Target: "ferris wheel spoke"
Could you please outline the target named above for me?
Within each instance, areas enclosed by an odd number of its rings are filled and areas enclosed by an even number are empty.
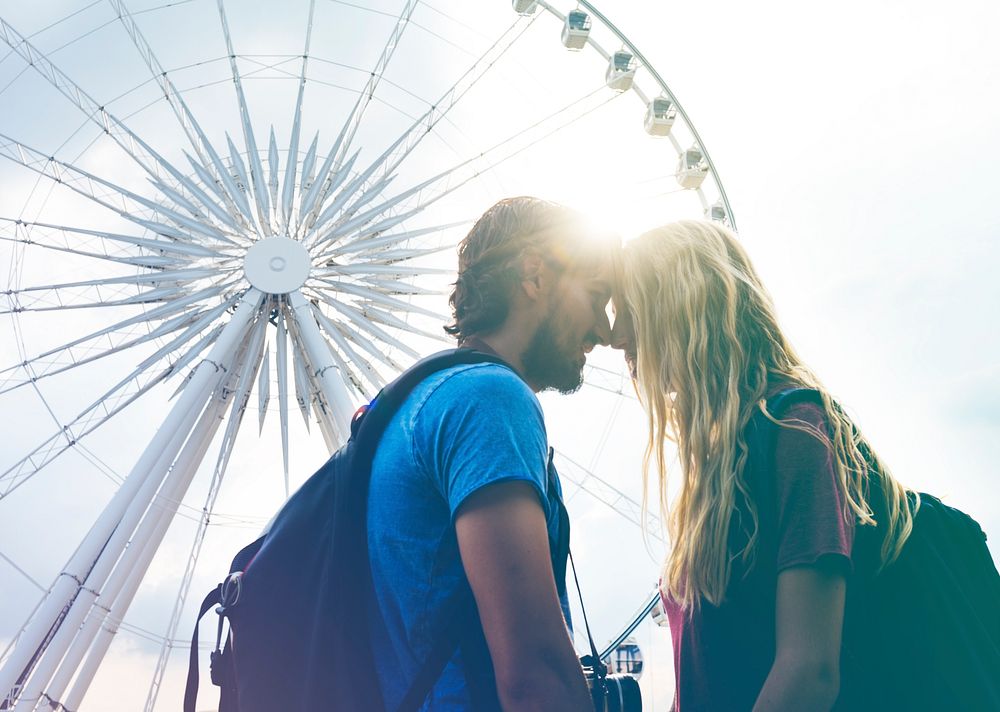
[[[30,359],[0,371],[0,375],[18,370],[23,367],[34,368],[36,362],[67,353],[75,366],[76,360],[73,355],[73,349],[100,338],[107,337],[116,349],[127,347],[114,344],[114,337],[119,336],[129,337],[130,333],[119,333],[133,330],[140,324],[147,325],[147,330],[141,333],[141,337],[159,338],[176,330],[179,324],[186,324],[188,320],[197,320],[192,322],[199,330],[205,328],[210,321],[218,317],[236,301],[236,297],[232,297],[213,309],[196,312],[187,312],[183,311],[189,304],[184,304],[175,311],[183,312],[175,316],[170,313],[164,313],[159,317],[165,321],[154,329],[148,329],[148,325],[158,320],[149,318],[146,312],[118,322],[110,326],[88,334],[63,344],[59,347],[42,353]]]
[[[314,305],[312,305],[313,314],[322,331],[332,340],[335,347],[331,352],[339,352],[346,358],[338,358],[339,362],[346,368],[348,363],[358,367],[357,373],[361,373],[368,382],[374,386],[376,391],[385,385],[385,380],[375,369],[368,360],[361,356],[351,345],[348,340],[350,332],[346,330],[339,324],[330,319],[319,309]],[[362,393],[367,397],[371,398],[371,391],[362,388]]]
[[[197,195],[198,199],[216,215],[221,213],[214,202],[182,175],[165,159],[116,117],[74,82],[0,17],[0,34],[6,42],[57,89],[73,103],[94,123],[109,136],[140,166],[157,182],[162,183],[160,170],[165,171]],[[210,179],[207,183],[214,188],[216,183]]]
[[[188,343],[225,311],[233,306],[238,300],[237,296],[204,314],[180,335],[165,345],[142,363],[130,374],[116,384],[68,424],[60,427],[60,432],[48,439],[0,476],[0,500],[5,497],[61,454],[77,444],[153,387],[183,368],[215,341],[224,325],[220,324],[200,340],[179,359],[151,378],[148,371],[157,361]]]
[[[444,244],[436,247],[417,248],[407,249],[383,250],[376,252],[367,251],[361,254],[361,258],[368,257],[384,264],[393,264],[400,262],[436,254],[446,250],[454,251],[456,248],[454,244]],[[436,294],[442,294],[442,290],[429,290],[422,292],[411,292],[413,293]]]
[[[457,227],[469,224],[472,220],[464,220],[430,226],[387,235],[382,233],[391,227],[380,228],[376,226],[358,233],[357,237],[351,240],[343,242],[334,248],[322,254],[322,257],[332,257],[390,247],[412,239],[430,234],[439,233]],[[432,249],[444,249],[453,248],[453,245],[445,245],[440,248]]]
[[[440,96],[423,115],[418,118],[374,163],[380,170],[380,175],[384,177],[393,174],[419,144],[433,129],[486,74],[520,37],[524,34],[535,20],[519,16],[484,53],[463,73],[453,85]]]
[[[328,284],[336,291],[340,291],[367,300],[381,304],[394,310],[424,315],[436,320],[441,318],[441,315],[433,311],[387,295],[376,289],[346,282],[323,279],[316,279],[316,281]]]
[[[91,302],[71,303],[43,306],[19,306],[10,309],[0,310],[0,314],[31,312],[44,312],[83,309],[99,309],[146,304],[162,303],[170,309],[155,313],[160,314],[172,312],[189,304],[211,298],[220,294],[228,287],[232,286],[233,282],[228,282],[215,286],[207,287],[183,297],[179,296],[186,291],[176,287],[151,289],[122,299],[101,299]],[[145,312],[145,319],[154,319],[159,317],[150,315],[154,312]]]
[[[415,121],[409,130],[402,135],[383,155],[378,161],[381,165],[381,173],[390,174],[396,171],[421,142],[443,120],[450,125],[458,127],[448,117],[449,112],[456,106],[469,90],[473,88],[526,31],[534,21],[534,18],[524,23],[525,17],[518,17],[499,39],[435,102],[430,102],[430,109]],[[520,25],[520,31],[515,31]]]
[[[630,377],[621,369],[617,370],[609,369],[588,363],[584,371],[585,376],[583,385],[606,391],[631,400],[637,399]]]
[[[264,175],[251,122],[241,76],[238,68],[227,16],[225,9],[224,0],[216,0],[232,75],[237,97],[238,108],[249,162],[252,186],[257,205],[257,213],[261,228],[267,233],[271,231],[270,217],[270,208]]]
[[[265,420],[271,396],[270,393],[270,351],[269,346],[265,343],[262,362],[257,386],[258,402],[258,436],[262,434]]]
[[[368,275],[360,275],[358,280],[380,291],[385,294],[394,295],[421,296],[442,296],[448,293],[444,289],[433,289],[425,287],[406,281],[383,279]],[[440,313],[436,316],[440,318]]]
[[[359,275],[386,275],[403,276],[436,275],[448,275],[453,274],[454,270],[442,268],[421,266],[405,266],[397,264],[366,263],[362,262],[339,265],[334,265],[321,270],[314,271],[314,277],[328,277],[340,275],[354,276]]]
[[[232,188],[236,197],[238,208],[250,225],[255,225],[257,219],[250,205],[248,197],[248,191],[251,184],[242,157],[227,131],[226,138],[229,151],[231,164],[237,174],[231,177],[231,181],[235,181]]]
[[[88,199],[118,214],[129,221],[160,234],[188,241],[192,239],[187,233],[165,224],[139,217],[139,213],[148,210],[154,214],[161,213],[174,222],[205,237],[233,245],[237,244],[219,230],[207,224],[185,216],[104,179],[100,178],[69,163],[57,160],[0,133],[0,154],[14,162],[57,183],[62,184]]]
[[[339,169],[333,170],[336,146],[327,156],[322,165],[314,182],[303,198],[302,206],[300,210],[301,217],[297,232],[299,238],[304,240],[316,222],[321,219],[325,222],[328,213],[334,214],[350,196],[349,191],[341,191],[335,200],[335,204],[339,203],[336,208],[327,207],[324,211],[323,206],[328,195],[335,193],[348,177],[359,154],[355,152]]]
[[[293,219],[292,206],[295,195],[298,164],[298,154],[303,102],[306,82],[315,8],[315,0],[310,0],[301,71],[293,118],[291,134],[282,189],[282,207],[281,211],[285,230],[289,231]],[[308,167],[303,165],[304,175],[308,175]],[[313,156],[315,156],[316,141],[313,141]]]
[[[311,224],[311,233],[307,231],[303,240],[309,242],[314,242],[319,236],[319,231],[330,221],[337,217],[342,209],[355,194],[358,189],[362,187],[372,171],[370,170],[356,176],[342,189],[338,191],[333,201],[323,209]],[[352,165],[357,160],[357,152],[339,172],[329,178],[332,194],[346,178],[348,170],[347,166]],[[318,203],[313,210],[319,211],[322,204]]]
[[[26,360],[16,365],[0,371],[0,396],[16,389],[100,360],[106,357],[155,340],[189,325],[198,317],[197,313],[181,315],[165,322],[151,331],[142,332],[138,337],[128,333],[115,333],[126,327],[111,328],[92,333],[62,346]],[[96,345],[83,345],[105,336],[111,346],[100,350]],[[133,324],[146,321],[143,315],[129,320]],[[23,371],[27,374],[20,379],[15,378],[16,374]]]
[[[163,159],[133,132],[113,115],[99,102],[94,99],[63,72],[42,52],[36,48],[23,36],[4,20],[0,17],[0,38],[17,54],[78,108],[84,115],[110,137],[141,167],[153,176],[158,176],[157,163],[162,165]]]
[[[288,342],[284,308],[278,310],[277,316],[275,349],[276,357],[276,375],[278,395],[278,410],[282,451],[282,459],[284,470],[288,471],[289,455],[288,408]]]
[[[363,311],[337,299],[329,298],[324,294],[320,294],[320,299],[326,304],[342,314],[355,329],[365,332],[374,338],[390,346],[394,347],[415,360],[420,358],[419,352],[382,329],[373,324]],[[392,366],[391,362],[384,365]]]
[[[428,207],[480,177],[485,171],[493,169],[526,151],[621,96],[616,94],[584,108],[583,112],[558,121],[564,115],[586,102],[590,102],[604,88],[602,86],[541,119],[525,129],[514,133],[480,153],[412,187],[390,200],[394,206],[409,198],[415,198],[415,204],[393,219],[407,219],[418,214]]]
[[[224,209],[201,189],[194,181],[183,175],[179,171],[174,174],[176,179],[195,195],[206,208],[224,225],[236,232],[240,232],[243,228],[232,216],[240,214],[233,204],[232,200],[228,195],[224,196],[224,202],[230,209]],[[211,187],[218,181],[204,165],[185,151],[183,151],[186,158],[198,177],[204,185]],[[198,215],[204,222],[208,222],[202,214]]]
[[[665,541],[660,520],[654,515],[645,510],[641,504],[598,475],[574,460],[561,450],[556,448],[555,453],[560,458],[559,469],[560,476],[593,496],[601,502],[645,531],[659,541]]]
[[[218,176],[210,176],[206,183],[230,208],[234,208],[238,200],[236,187],[232,183],[218,153],[214,148],[177,89],[162,66],[136,23],[133,15],[125,5],[123,0],[109,0],[147,67],[153,80],[157,83],[203,166],[212,166]]]
[[[0,241],[29,245],[35,248],[56,251],[79,256],[118,263],[164,269],[182,268],[194,260],[206,257],[220,257],[221,253],[200,244],[140,237],[55,224],[0,218]],[[81,244],[97,244],[103,252],[94,252],[80,249]],[[108,250],[109,245],[121,245],[122,254],[113,254]],[[132,251],[124,246],[140,248]],[[148,252],[157,254],[143,254],[142,249]]]
[[[333,242],[407,200],[414,198],[417,205],[406,209],[369,230],[373,233],[390,227],[418,214],[431,205],[479,177],[486,168],[492,169],[516,156],[614,100],[620,94],[615,94],[595,104],[592,100],[603,90],[602,86],[541,119],[525,129],[516,132],[482,152],[451,167],[402,192],[360,215],[344,223],[338,224],[316,239],[317,244]],[[377,162],[344,189],[343,194],[349,194],[355,186],[372,175]],[[572,116],[567,120],[562,117],[587,102],[594,105],[584,107],[583,112]],[[500,155],[491,162],[487,162],[495,153]],[[333,211],[329,208],[324,215],[332,215]],[[316,224],[322,225],[322,217]],[[440,186],[436,191],[429,189]],[[486,167],[479,165],[486,162]]]
[[[167,377],[167,372],[151,375],[137,369],[113,386],[71,421],[64,425],[60,425],[60,430],[35,448],[0,475],[0,500],[5,498],[27,481],[108,421]]]
[[[282,211],[278,201],[278,190],[280,179],[279,172],[280,174],[279,154],[273,124],[269,131],[268,154],[269,173],[268,182],[268,188],[273,212],[272,217],[273,223],[277,224],[279,232],[283,232],[285,228],[282,218]]]
[[[386,70],[398,46],[403,34],[416,7],[418,0],[408,0],[403,8],[375,66],[371,71],[365,86],[359,94],[355,105],[341,131],[337,143],[335,165],[339,166],[343,158],[349,151],[359,126],[377,88],[378,84]]]
[[[301,169],[302,178],[299,187],[299,200],[295,233],[299,234],[299,228],[307,212],[307,198],[312,192],[319,179],[316,167],[316,161],[318,148],[319,135],[317,131],[303,161]],[[311,204],[308,208],[311,209]]]

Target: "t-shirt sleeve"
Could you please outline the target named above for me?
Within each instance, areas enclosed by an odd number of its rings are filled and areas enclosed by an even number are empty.
[[[504,481],[524,480],[535,488],[547,517],[546,476],[547,442],[542,411],[537,399],[524,382],[508,368],[492,364],[483,364],[461,369],[450,375],[430,394],[420,410],[414,425],[413,456],[443,494],[453,517],[460,506],[471,494],[488,485]]]
[[[794,566],[814,564],[823,559],[850,572],[854,527],[853,517],[845,516],[847,509],[846,499],[838,486],[832,453],[826,444],[809,433],[787,427],[779,427],[775,441],[775,464],[778,525],[777,571]],[[821,433],[827,433],[827,423],[824,411],[815,404],[803,403],[794,406],[783,416],[783,420],[799,421]]]

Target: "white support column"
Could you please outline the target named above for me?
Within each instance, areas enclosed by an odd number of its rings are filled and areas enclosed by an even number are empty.
[[[356,409],[349,396],[343,381],[346,374],[341,375],[335,364],[327,343],[323,337],[311,312],[311,306],[299,290],[288,293],[289,306],[296,325],[298,334],[305,349],[315,377],[326,404],[331,410],[331,420],[336,436],[337,448],[348,440],[350,423]]]
[[[147,512],[154,502],[161,485],[186,441],[197,440],[198,434],[194,434],[195,420],[205,409],[205,405],[192,409],[186,423],[160,451],[160,456],[145,481],[136,498],[128,508],[65,614],[59,629],[46,648],[45,653],[38,661],[19,697],[15,712],[30,712],[41,698],[51,678],[64,655],[74,643],[87,616],[92,614],[92,606],[105,587],[115,567],[122,567],[126,558],[131,559],[141,551],[149,537],[150,527],[139,523],[151,520]],[[219,368],[222,372],[206,382],[200,400],[207,401],[229,375],[226,365],[236,361],[235,349],[232,353],[220,354]],[[129,576],[127,569],[122,569],[124,575]]]
[[[163,486],[153,501],[134,537],[109,578],[55,675],[45,689],[46,696],[51,700],[61,701],[65,710],[76,710],[107,650],[121,620],[130,605],[167,530],[222,421],[228,403],[224,396],[225,389],[217,389],[215,396],[203,413]],[[74,685],[70,695],[63,700],[63,694],[89,649],[90,654]]]
[[[111,539],[123,539],[114,558],[120,554],[128,537],[114,537],[129,509],[148,506],[157,488],[145,486],[151,472],[160,460],[164,450],[179,433],[187,434],[219,378],[219,370],[242,339],[263,297],[257,289],[250,289],[244,296],[236,312],[223,330],[209,354],[196,368],[190,381],[139,460],[84,539],[31,619],[21,631],[17,644],[0,673],[0,694],[7,700],[15,700],[21,690],[13,689],[25,675],[37,651],[52,646],[45,642],[52,629],[61,625],[63,613],[83,589],[86,579],[102,555],[110,555]],[[65,649],[51,651],[61,659]],[[145,501],[138,501],[145,494]]]

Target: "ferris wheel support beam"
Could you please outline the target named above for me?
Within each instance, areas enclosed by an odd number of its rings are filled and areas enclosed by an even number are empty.
[[[259,318],[248,334],[236,363],[241,364],[239,369],[233,369],[228,381],[222,388],[220,408],[225,409],[227,400],[231,401],[230,412],[199,523],[167,628],[144,709],[148,712],[152,712],[173,646],[171,642],[175,636],[198,561],[207,528],[236,443],[237,436],[248,405],[251,390],[259,372],[263,377],[267,375],[266,364],[261,365],[266,349],[266,331],[269,319]],[[189,481],[167,501],[179,504],[190,483]],[[123,616],[129,604],[125,602],[118,620]],[[270,300],[264,306],[263,313],[267,312],[271,304]],[[221,409],[216,427],[223,417]],[[198,459],[199,463],[204,454],[203,450]],[[170,519],[177,513],[175,507]],[[158,542],[164,534],[158,534]]]
[[[206,407],[200,403],[191,409],[192,415],[184,425],[175,432],[167,444],[159,449],[160,454],[138,493],[91,568],[85,582],[66,610],[52,640],[48,643],[18,701],[15,712],[28,712],[42,700],[46,686],[60,662],[80,636],[79,630],[88,616],[96,614],[92,607],[98,597],[107,594],[107,608],[130,576],[144,574],[136,567],[135,558],[152,539],[150,535],[162,510],[157,505],[157,493],[166,477],[168,498],[179,478],[185,478],[192,452],[197,452],[198,435],[193,434],[194,422]],[[220,391],[231,376],[232,364],[238,360],[238,354],[220,354],[220,361],[222,374],[208,382],[201,394],[204,402],[211,399],[212,393]],[[90,640],[83,640],[77,652],[80,658],[85,653]],[[71,677],[79,661],[79,657],[66,673]]]
[[[138,499],[145,492],[145,505],[149,504],[156,489],[146,486],[148,475],[161,458],[164,448],[174,440],[178,431],[189,431],[201,410],[198,405],[205,402],[219,379],[218,373],[243,337],[263,297],[259,291],[252,288],[247,291],[232,318],[223,329],[209,354],[195,369],[191,379],[155,436],[69,561],[33,616],[22,629],[17,643],[0,672],[0,694],[11,701],[19,694],[18,681],[25,678],[38,651],[45,647],[50,632],[64,620],[64,614],[84,587],[91,571],[113,539],[128,539],[127,535],[115,535],[130,509],[142,506]]]
[[[117,630],[118,625],[130,605],[167,530],[221,422],[227,403],[228,389],[219,388],[198,421],[162,488],[155,497],[134,536],[96,600],[51,681],[45,687],[40,682],[38,688],[52,702],[60,701],[74,674],[80,670],[70,695],[62,703],[65,710],[77,710]],[[84,669],[79,668],[87,655]],[[27,694],[29,700],[36,695]]]
[[[326,403],[331,409],[331,421],[336,447],[346,442],[349,432],[349,426],[355,410],[342,380],[336,379],[340,370],[334,362],[328,345],[322,335],[312,312],[312,307],[299,290],[295,290],[288,295],[288,301],[297,332],[310,362],[312,374]]]
[[[135,529],[188,434],[188,429],[172,432],[165,441],[155,437],[146,451],[155,446],[155,458],[151,465],[141,470],[134,469],[132,474],[141,479],[141,486],[133,500],[127,504],[124,514],[119,518],[95,558],[81,566],[73,577],[79,583],[71,599],[52,622],[52,637],[44,643],[18,695],[15,712],[30,712],[41,701],[43,690],[71,645],[93,602],[101,592],[113,568],[126,548],[132,546],[141,547],[143,543],[132,538]]]

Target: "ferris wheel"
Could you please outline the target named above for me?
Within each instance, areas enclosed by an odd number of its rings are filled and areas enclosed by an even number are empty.
[[[0,452],[0,644],[0,710],[170,708],[191,610],[187,593],[214,584],[229,554],[248,541],[299,482],[345,441],[352,413],[411,362],[450,343],[443,335],[455,245],[481,211],[503,196],[526,193],[657,223],[686,216],[733,223],[732,210],[707,149],[669,85],[615,24],[589,2],[460,3],[447,0],[305,0],[276,7],[234,0],[81,0],[62,4],[56,17],[45,7],[5,7],[0,18],[0,98],[0,254],[9,271],[0,306],[0,405],[8,423]],[[641,436],[624,443],[616,423],[639,411],[619,357],[596,353],[580,394],[558,401],[542,398],[551,420],[571,424],[555,443],[573,507],[597,506],[631,528],[643,522],[657,539],[657,524],[638,503],[642,495],[604,455],[611,445],[641,451]],[[119,646],[117,679],[101,685],[99,673]]]

